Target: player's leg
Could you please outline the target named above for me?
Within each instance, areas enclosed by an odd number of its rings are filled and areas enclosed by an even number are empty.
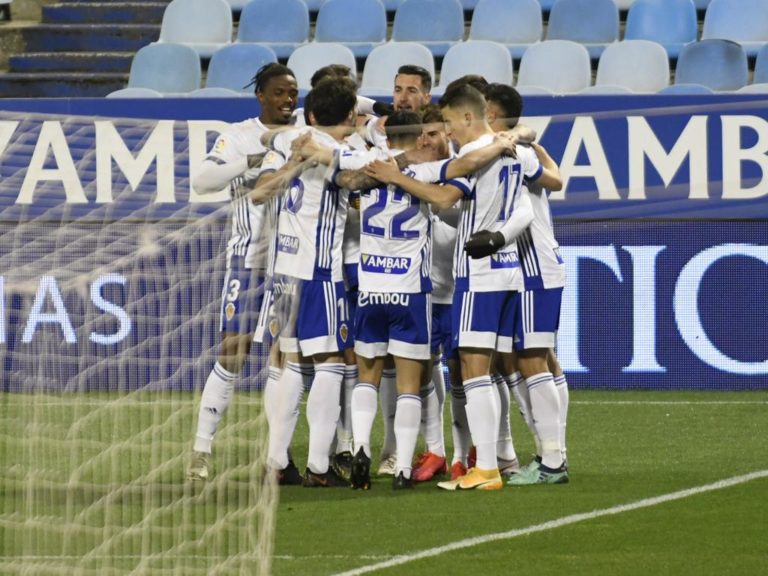
[[[296,328],[301,352],[314,359],[315,373],[307,402],[307,419],[309,426],[309,449],[304,485],[308,487],[326,487],[349,486],[348,482],[339,476],[330,466],[329,452],[333,441],[340,412],[341,389],[344,377],[344,359],[343,352],[350,335],[347,307],[343,283],[327,281],[305,281],[302,285]]]
[[[515,351],[500,354],[500,360],[502,367],[502,374],[512,397],[514,397],[520,413],[534,440],[535,446],[536,463],[540,462],[541,449],[539,440],[533,420],[528,390],[525,384],[525,379],[518,369],[517,357]]]
[[[361,353],[357,353],[359,383],[355,386],[352,396],[352,412],[351,416],[354,441],[353,456],[350,473],[350,483],[354,489],[369,489],[371,484],[370,476],[371,454],[370,437],[378,406],[378,391],[384,364],[384,355],[366,357]]]
[[[451,465],[451,481],[467,473],[467,461],[472,441],[466,414],[466,397],[463,386],[457,352],[452,350],[453,355],[448,357],[447,361],[451,383],[451,403],[452,425],[453,454]]]
[[[222,337],[217,361],[209,375],[204,386],[199,409],[192,456],[186,477],[191,480],[207,480],[210,475],[210,458],[213,440],[218,427],[232,400],[235,383],[250,351],[252,323],[250,316],[253,310],[258,311],[258,303],[254,302],[257,292],[249,289],[252,284],[258,286],[259,282],[252,282],[252,270],[245,267],[243,259],[239,257],[233,257],[229,260],[223,286],[220,325]]]
[[[385,362],[379,391],[379,397],[382,413],[382,420],[384,431],[383,445],[380,454],[380,465],[377,471],[378,475],[394,475],[396,458],[396,445],[394,433],[394,423],[397,394],[395,380],[396,378],[394,360],[388,355]]]
[[[500,408],[500,413],[499,428],[497,446],[497,460],[499,469],[502,476],[508,476],[519,471],[520,467],[514,446],[510,421],[510,393],[505,381],[501,375],[500,368],[501,362],[498,354],[494,360],[494,371],[492,375],[492,379],[498,399]]]
[[[560,402],[560,416],[559,420],[560,428],[560,436],[561,448],[564,464],[567,469],[567,459],[566,436],[567,418],[569,403],[569,392],[566,377],[561,368],[554,349],[549,349],[547,359],[547,363],[551,373],[553,374]]]
[[[521,312],[516,323],[516,341],[519,369],[524,377],[530,400],[532,415],[541,447],[541,462],[538,468],[529,468],[511,478],[509,484],[516,485],[550,483],[564,483],[569,480],[563,464],[560,441],[560,402],[553,375],[550,371],[548,363],[549,350],[554,347],[559,318],[562,289],[543,289],[525,291],[521,303]]]

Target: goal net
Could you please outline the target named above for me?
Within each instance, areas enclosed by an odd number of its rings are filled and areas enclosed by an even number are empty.
[[[203,485],[185,482],[201,390],[217,356],[220,296],[224,273],[229,209],[226,192],[209,199],[195,197],[189,188],[190,173],[201,160],[221,123],[154,121],[0,113],[0,454],[0,537],[3,541],[0,572],[24,574],[268,574],[277,490],[262,474],[266,451],[266,426],[258,392],[263,384],[265,359],[262,349],[255,346],[240,379],[238,393],[216,436],[213,479]]]

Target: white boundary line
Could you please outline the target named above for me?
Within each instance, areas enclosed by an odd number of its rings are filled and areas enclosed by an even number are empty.
[[[449,552],[501,540],[505,540],[540,532],[602,517],[654,506],[707,492],[726,488],[763,478],[768,478],[768,469],[718,481],[713,483],[687,489],[641,500],[630,503],[584,513],[574,514],[539,524],[509,531],[470,538],[406,555],[396,556],[390,560],[369,565],[336,574],[335,576],[356,576],[408,563],[414,561],[436,556]]]

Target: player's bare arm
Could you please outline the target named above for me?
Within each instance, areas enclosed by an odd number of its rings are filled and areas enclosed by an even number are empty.
[[[439,208],[447,208],[453,205],[461,198],[462,192],[457,187],[449,185],[437,185],[418,181],[402,173],[395,160],[386,162],[378,160],[371,163],[365,167],[365,173],[382,183],[393,184],[412,195]]]
[[[542,175],[536,181],[537,184],[552,191],[558,191],[562,189],[563,183],[559,168],[557,164],[543,147],[533,142],[531,146],[535,152],[543,169]]]
[[[348,190],[365,190],[377,187],[381,184],[379,181],[372,177],[367,175],[364,170],[343,170],[338,173],[335,178],[335,183],[339,186]]]
[[[248,193],[250,200],[255,204],[260,204],[280,193],[287,188],[292,179],[299,175],[309,164],[310,162],[297,155],[292,155],[286,163],[276,171],[261,175],[257,180],[253,188]]]

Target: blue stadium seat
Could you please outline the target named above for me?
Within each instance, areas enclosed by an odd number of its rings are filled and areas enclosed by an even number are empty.
[[[459,0],[405,0],[395,14],[392,32],[392,40],[399,41],[414,41],[422,43],[430,49],[435,56],[443,56],[452,45],[462,40],[464,36],[464,21],[463,10]]]
[[[134,56],[131,65],[128,84],[128,88],[148,88],[164,94],[190,92],[201,87],[201,63],[197,52],[191,47],[185,44],[153,43],[139,49]]]
[[[755,83],[747,85],[743,87],[735,92],[742,94],[744,93],[749,94],[768,94],[768,82],[763,82],[761,83]]]
[[[512,85],[514,80],[512,60],[509,52],[505,46],[494,42],[477,40],[456,44],[449,49],[442,62],[439,85],[436,90],[436,94],[442,94],[449,83],[454,80],[468,74],[477,74],[483,76],[488,82]]]
[[[700,84],[690,83],[676,83],[668,86],[659,91],[657,94],[668,95],[705,95],[714,94],[714,91],[708,87]]]
[[[243,44],[235,43],[221,48],[212,55],[207,72],[206,87],[226,88],[237,92],[252,93],[252,88],[245,88],[251,81],[256,72],[265,64],[278,61],[276,55],[269,47],[258,44]]]
[[[355,54],[345,45],[337,43],[329,43],[311,42],[296,49],[288,59],[287,65],[294,73],[300,91],[305,92],[311,88],[310,81],[312,76],[316,70],[330,64],[341,64],[349,67],[354,77],[357,73]]]
[[[551,10],[556,0],[538,0],[543,12],[549,13]]]
[[[711,2],[713,0],[694,0],[694,3],[697,10],[702,11],[706,10],[708,6]]]
[[[268,45],[275,53],[278,58],[288,58],[291,52],[300,45],[308,41],[310,27],[308,10],[303,0],[250,0],[241,13],[238,27],[237,42],[253,42]]]
[[[226,0],[230,7],[233,12],[241,12],[249,2],[253,0]]]
[[[135,87],[125,87],[127,88],[120,89],[107,94],[106,98],[156,98],[163,97],[163,94],[155,90],[149,88]]]
[[[413,42],[389,42],[373,49],[366,60],[360,90],[361,94],[369,96],[392,96],[395,76],[400,66],[408,64],[420,66],[430,73],[434,86],[435,80],[435,70],[434,59],[431,52],[421,44]]]
[[[681,52],[677,62],[675,82],[683,84],[688,83],[704,85],[715,91],[734,91],[746,85],[748,81],[748,62],[745,50],[738,43],[728,40],[708,39],[686,45]]]
[[[636,0],[614,0],[614,2],[619,10],[624,11],[626,11],[630,9],[633,4]]]
[[[188,97],[201,98],[236,98],[244,96],[249,96],[254,95],[252,91],[246,93],[228,89],[229,88],[217,87],[205,87],[193,91],[185,95]]]
[[[332,42],[341,43],[349,47],[357,57],[366,57],[375,46],[381,44],[386,40],[387,23],[384,6],[380,0],[326,0],[320,8],[316,22],[315,37],[315,42]]]
[[[550,40],[535,44],[528,48],[521,59],[518,75],[518,86],[535,86],[547,89],[558,94],[567,94],[579,92],[591,85],[591,63],[588,51],[583,45],[569,40]]]
[[[469,35],[469,40],[487,40],[505,44],[514,58],[519,60],[527,47],[536,42],[541,41],[543,32],[542,11],[537,0],[479,0],[472,15],[471,25]]]
[[[619,40],[619,14],[615,3],[611,0],[557,0],[551,9],[546,36],[546,40],[570,40],[584,45],[588,50],[591,58],[597,59],[607,44]]]
[[[646,40],[625,40],[607,46],[600,59],[598,65],[595,85],[616,85],[625,87],[634,92],[645,93],[655,93],[670,84],[670,70],[669,61],[666,50],[659,44]]]
[[[304,0],[305,4],[306,4],[309,11],[312,12],[318,12],[321,6],[326,0]]]
[[[610,84],[602,84],[588,87],[576,94],[581,95],[609,95],[630,94],[634,94],[635,92],[625,86]]]
[[[538,86],[525,86],[517,85],[516,89],[518,93],[524,96],[535,95],[539,95],[554,96],[556,95],[554,91],[550,89]]]
[[[172,0],[165,9],[162,21],[158,43],[173,43],[189,45],[196,50],[201,57],[208,58],[220,47],[231,42],[233,30],[231,9],[225,0]]]
[[[749,57],[754,57],[762,46],[768,42],[768,2],[764,0],[712,0],[706,10],[702,34],[702,39],[714,38],[731,40],[740,43]]]
[[[768,43],[759,50],[755,60],[755,64],[753,76],[753,83],[768,83]]]
[[[405,0],[384,0],[384,4],[385,8],[388,12],[392,12],[396,11],[403,2]]]
[[[643,39],[657,42],[665,47],[670,58],[676,59],[684,45],[697,40],[698,26],[696,8],[691,0],[636,0],[628,13],[625,31],[625,39]]]

